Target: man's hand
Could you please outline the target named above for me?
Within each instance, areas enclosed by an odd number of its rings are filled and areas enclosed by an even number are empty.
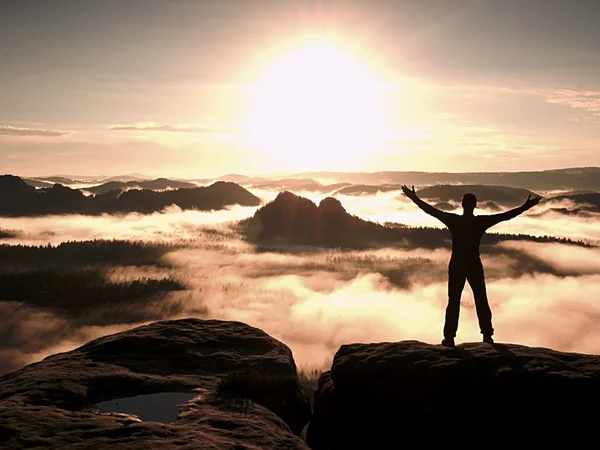
[[[532,199],[530,194],[527,199],[523,205],[523,206],[525,209],[529,209],[536,205],[541,201],[542,197],[538,195],[538,196]]]
[[[419,198],[415,191],[414,186],[410,189],[405,185],[403,185],[402,188],[403,193],[409,198],[422,210],[428,214],[436,218],[446,225],[448,226],[448,219],[451,214],[440,210],[429,204],[423,200]]]
[[[418,198],[413,186],[412,185],[412,190],[410,189],[405,185],[403,185],[402,188],[403,193],[412,200],[414,201],[417,197]]]

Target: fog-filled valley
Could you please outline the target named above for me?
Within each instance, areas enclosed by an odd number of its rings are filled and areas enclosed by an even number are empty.
[[[443,210],[460,213],[460,198],[466,192],[474,192],[479,200],[478,214],[492,214],[521,205],[530,193],[544,196],[541,204],[514,220],[498,224],[484,238],[481,249],[498,341],[587,353],[600,353],[600,307],[596,299],[600,288],[600,195],[596,168],[517,174],[430,174],[408,173],[352,174],[297,174],[287,177],[247,177],[231,175],[212,180],[177,180],[130,176],[90,180],[62,177],[23,178],[0,176],[0,313],[0,373],[7,373],[57,352],[70,350],[91,339],[162,319],[194,317],[242,321],[263,330],[290,346],[299,367],[305,370],[326,368],[337,350],[343,343],[412,340],[439,343],[447,298],[447,265],[451,248],[450,234],[443,225],[416,207],[400,190],[401,184],[415,185],[416,192],[425,200]],[[481,340],[470,287],[464,288],[458,341]]]

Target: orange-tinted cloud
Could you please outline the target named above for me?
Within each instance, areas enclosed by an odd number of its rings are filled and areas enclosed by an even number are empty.
[[[191,126],[167,124],[159,124],[152,122],[150,123],[141,123],[130,125],[116,125],[109,127],[109,130],[114,131],[153,131],[164,132],[187,133],[196,133],[200,134],[205,133],[215,134],[230,133],[240,131],[233,128],[215,128]]]
[[[62,131],[49,129],[31,128],[24,128],[16,127],[5,125],[0,125],[0,135],[11,136],[16,136],[20,137],[31,136],[54,137],[58,137],[65,136],[71,133],[67,131]]]

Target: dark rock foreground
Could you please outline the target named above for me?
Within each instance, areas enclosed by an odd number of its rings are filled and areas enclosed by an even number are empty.
[[[466,447],[537,444],[535,448],[570,444],[595,439],[600,399],[600,356],[568,353],[516,345],[469,343],[450,348],[413,341],[391,343],[343,345],[335,355],[331,371],[323,373],[318,381],[312,417],[307,395],[299,384],[291,349],[260,330],[241,323],[213,320],[185,319],[155,323],[94,340],[73,351],[57,354],[0,378],[0,449],[44,448],[95,449],[308,449],[316,450],[402,448],[416,445],[436,446],[462,445]],[[133,414],[100,412],[94,405],[105,401],[158,393],[183,393],[198,392],[178,416],[168,423],[141,420]]]
[[[209,449],[306,449],[305,443],[298,437],[310,417],[310,407],[307,395],[298,383],[296,366],[289,348],[260,330],[241,323],[212,320],[186,319],[160,322],[94,340],[72,351],[51,356],[0,378],[0,449],[14,449],[40,447],[46,448]],[[172,423],[144,422],[131,415],[102,413],[92,407],[97,403],[113,399],[165,392],[188,392],[195,389],[200,395],[188,403],[183,413]]]
[[[571,443],[577,438],[595,436],[600,400],[600,356],[558,352],[553,350],[516,345],[469,343],[450,348],[413,341],[405,341],[397,343],[343,345],[334,357],[332,370],[321,375],[315,395],[313,416],[307,430],[307,443],[314,450],[360,448],[400,448],[398,441],[428,443],[463,443],[468,446],[477,443],[496,446],[503,438],[511,443],[522,442],[517,435],[525,429],[534,443],[555,443],[566,437]],[[538,426],[545,426],[542,432],[535,431]]]

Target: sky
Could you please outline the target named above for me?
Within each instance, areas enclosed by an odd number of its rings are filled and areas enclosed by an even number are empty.
[[[509,0],[352,1],[193,0],[0,0],[0,172],[28,176],[67,174],[95,176],[137,172],[155,176],[203,178],[232,173],[257,174],[311,170],[363,171],[414,170],[455,172],[537,170],[567,167],[600,166],[600,49],[599,1]]]

